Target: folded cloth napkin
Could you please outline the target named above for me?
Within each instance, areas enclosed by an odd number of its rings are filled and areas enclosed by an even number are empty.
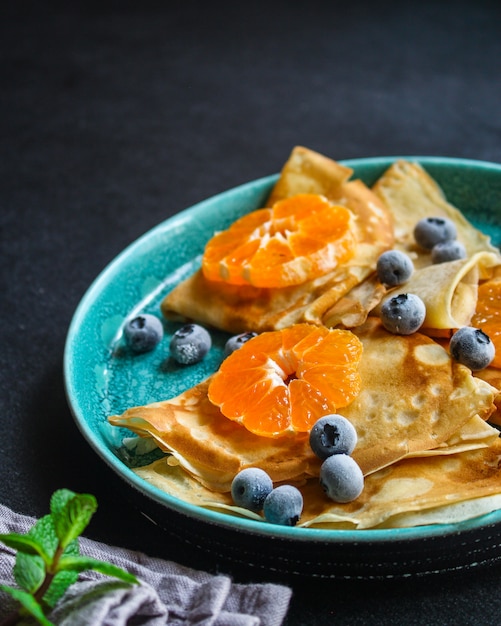
[[[79,539],[81,554],[113,563],[135,575],[140,581],[140,585],[129,585],[92,571],[82,573],[48,617],[55,624],[62,626],[192,626],[278,626],[282,624],[287,612],[292,592],[288,587],[275,584],[236,584],[227,576],[215,575],[185,567],[173,562],[149,557],[142,553],[107,545],[83,537]],[[25,533],[34,523],[34,518],[18,514],[0,504],[0,533]],[[15,557],[15,552],[0,542],[0,584],[15,586],[12,573]],[[0,618],[5,618],[14,608],[16,604],[11,596],[0,590]]]

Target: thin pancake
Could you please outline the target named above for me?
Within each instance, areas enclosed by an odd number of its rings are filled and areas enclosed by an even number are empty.
[[[359,333],[364,349],[359,371],[362,379],[362,392],[342,413],[353,423],[358,434],[358,443],[353,455],[366,475],[407,456],[435,449],[444,453],[448,444],[465,448],[479,445],[470,434],[470,443],[456,434],[475,416],[485,417],[492,411],[495,389],[478,378],[474,378],[466,367],[452,361],[444,349],[427,337],[419,334],[406,338],[388,333],[374,321]],[[245,467],[258,466],[268,472],[274,481],[301,480],[308,476],[318,475],[319,463],[312,452],[306,435],[298,435],[273,439],[254,435],[238,424],[226,418],[207,398],[209,379],[173,399],[129,409],[122,415],[108,418],[112,425],[126,427],[137,434],[154,438],[163,450],[172,454],[185,469],[208,487],[220,491],[228,490],[235,474]],[[485,438],[481,433],[476,439]]]
[[[109,417],[111,425],[125,427],[139,435],[154,438],[160,448],[173,455],[182,466],[204,484],[217,491],[229,491],[234,474],[247,467],[258,466],[267,471],[274,481],[300,480],[307,476],[318,475],[319,464],[311,450],[307,435],[274,439],[256,436],[237,423],[226,418],[208,399],[207,394],[210,378],[171,400],[128,409],[123,415]]]
[[[355,400],[341,412],[354,424],[358,435],[358,442],[353,456],[367,475],[411,454],[437,448],[477,414],[484,419],[492,412],[495,389],[485,382],[473,377],[469,369],[452,360],[446,350],[431,339],[419,333],[404,337],[387,332],[374,317],[357,332],[364,349],[359,371],[362,379],[362,390]]]
[[[428,217],[446,217],[454,221],[457,227],[457,238],[464,244],[468,257],[482,251],[494,253],[499,257],[499,250],[491,244],[490,238],[474,227],[461,212],[447,201],[442,190],[429,174],[419,164],[399,159],[379,178],[371,190],[379,197],[392,214],[394,222],[395,247],[404,251],[410,255],[416,267],[420,267],[431,264],[430,253],[422,250],[416,245],[413,235],[414,227],[420,219]]]
[[[311,479],[305,484],[297,486],[303,494],[304,508],[299,525],[305,527],[319,527],[335,529],[357,529],[405,527],[432,524],[457,523],[501,508],[501,440],[499,436],[489,447],[461,452],[453,455],[406,459],[368,476],[365,480],[364,490],[357,500],[346,504],[337,504],[329,500],[322,491],[317,479]],[[189,476],[179,467],[169,465],[166,459],[161,459],[148,466],[134,470],[140,477],[173,496],[193,504],[255,519],[263,519],[260,515],[234,506],[230,494],[214,493]]]
[[[497,391],[494,400],[495,410],[489,417],[489,422],[498,426],[501,427],[501,370],[493,367],[488,367],[474,373],[475,376],[484,380],[494,387]]]
[[[363,493],[356,501],[343,505],[336,505],[319,495],[315,485],[311,483],[304,490],[308,509],[303,516],[303,521],[311,526],[335,525],[344,521],[352,524],[356,528],[404,526],[430,523],[447,522],[454,516],[456,520],[465,519],[499,508],[501,492],[501,440],[499,436],[491,446],[478,450],[467,451],[456,455],[427,458],[406,459],[374,474],[366,479]],[[460,516],[457,506],[463,502],[463,510]],[[480,498],[488,498],[478,507]]]
[[[395,248],[403,251],[411,257],[416,270],[407,283],[391,291],[383,300],[401,293],[414,293],[422,299],[426,307],[426,318],[422,328],[431,334],[469,324],[476,307],[478,282],[491,276],[501,261],[499,250],[492,245],[489,238],[474,227],[458,209],[448,202],[439,186],[419,164],[398,159],[377,181],[371,189],[385,204],[393,216],[395,233]],[[433,264],[430,252],[419,247],[414,240],[414,228],[418,221],[427,217],[446,217],[456,224],[458,240],[465,246],[467,258],[438,264]]]
[[[422,329],[456,329],[469,324],[476,308],[479,280],[487,275],[501,260],[498,255],[491,252],[480,251],[467,258],[433,265],[423,266],[415,271],[408,282],[392,290],[382,300],[383,304],[387,299],[402,293],[411,293],[420,297],[426,306],[426,315]],[[375,308],[376,313],[380,307]]]
[[[279,329],[299,322],[322,323],[323,314],[343,296],[373,272],[379,255],[393,244],[392,219],[385,205],[360,181],[348,181],[351,170],[328,158],[302,147],[295,147],[286,163],[268,201],[268,205],[280,199],[301,193],[318,193],[350,209],[356,218],[354,227],[357,243],[356,253],[349,262],[318,278],[293,287],[281,288],[258,288],[250,286],[238,286],[207,280],[200,269],[178,285],[166,296],[161,305],[162,314],[168,319],[179,321],[192,320],[233,333]]]

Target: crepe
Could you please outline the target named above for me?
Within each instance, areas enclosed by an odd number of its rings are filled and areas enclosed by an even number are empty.
[[[376,274],[372,274],[362,282],[357,285],[325,311],[322,317],[322,323],[329,328],[339,328],[352,329],[365,323],[369,314],[378,307],[380,303],[387,293],[387,289],[379,280]]]
[[[498,436],[491,445],[477,450],[469,450],[448,456],[435,456],[431,458],[414,458],[401,461],[366,477],[363,492],[354,502],[338,505],[327,498],[316,479],[311,479],[298,487],[303,495],[304,507],[299,526],[338,529],[359,529],[409,527],[430,524],[457,523],[501,508],[501,440]],[[171,466],[163,459],[134,471],[142,478],[158,488],[192,504],[254,519],[262,520],[261,516],[250,511],[234,506],[230,494],[213,492],[191,478],[178,467]]]
[[[415,270],[409,281],[397,288],[389,290],[388,294],[381,295],[381,288],[373,278],[364,285],[365,306],[362,312],[366,315],[370,312],[379,313],[382,302],[400,293],[413,293],[422,299],[426,307],[426,317],[422,328],[429,332],[453,329],[468,325],[475,310],[479,281],[490,277],[499,268],[501,261],[499,250],[492,245],[489,238],[473,226],[459,210],[447,201],[441,189],[426,171],[417,163],[397,159],[373,185],[372,190],[385,205],[392,215],[395,239],[393,247],[404,252],[412,259]],[[456,225],[459,241],[464,244],[467,255],[465,259],[433,265],[430,251],[422,249],[416,244],[413,232],[418,221],[424,218],[437,216],[451,219]],[[325,325],[350,327],[361,319],[361,315],[352,319],[347,314],[347,307],[352,306],[349,312],[353,313],[358,293],[356,287],[353,295],[343,299],[324,315]]]
[[[394,247],[403,251],[411,257],[416,268],[431,265],[431,253],[419,248],[414,239],[413,230],[418,221],[427,217],[446,217],[455,223],[457,230],[457,238],[465,247],[468,258],[479,252],[489,252],[495,254],[500,262],[499,250],[491,242],[489,237],[474,227],[459,210],[447,201],[442,190],[436,182],[418,163],[398,159],[373,185],[372,190],[389,210],[393,218],[395,238]]]
[[[488,367],[487,368],[474,372],[475,376],[482,379],[490,384],[497,390],[494,398],[495,409],[489,418],[489,422],[498,426],[501,427],[501,372],[500,368]]]
[[[277,438],[260,437],[253,434],[239,424],[224,417],[218,408],[209,401],[207,394],[210,378],[170,400],[128,409],[120,416],[111,416],[108,421],[115,426],[122,426],[141,436],[152,437],[160,448],[174,457],[175,461],[200,482],[215,491],[229,491],[233,477],[244,468],[258,466],[265,470],[274,481],[301,480],[308,476],[318,475],[319,462],[311,450],[307,435]]]
[[[403,293],[411,293],[419,296],[426,306],[426,315],[421,329],[437,330],[456,329],[469,324],[476,308],[479,281],[487,276],[492,269],[499,265],[501,258],[495,253],[484,251],[480,251],[467,258],[433,265],[424,266],[416,270],[406,283],[390,291],[382,300],[374,310],[377,314],[387,299]]]
[[[457,433],[477,415],[484,419],[492,412],[495,389],[479,378],[473,377],[467,368],[453,361],[445,350],[429,338],[417,333],[410,338],[389,334],[377,321],[372,320],[357,333],[364,347],[360,367],[362,390],[355,400],[340,412],[354,425],[358,435],[358,442],[353,456],[366,476],[406,456],[436,449],[436,453],[445,454],[449,443],[459,449],[478,447],[490,436],[482,427],[478,433],[471,425],[469,434],[462,437]],[[246,467],[259,467],[268,472],[273,481],[293,480],[300,481],[310,476],[318,476],[320,464],[310,447],[307,435],[301,434],[278,438],[260,437],[249,432],[242,426],[228,419],[207,398],[210,378],[172,399],[126,410],[122,415],[108,418],[112,425],[125,427],[139,435],[154,438],[161,449],[171,454],[185,470],[207,487],[216,491],[229,491],[234,475]]]
[[[343,409],[342,413],[356,428],[358,440],[353,456],[366,475],[408,456],[434,449],[444,451],[441,446],[476,415],[484,419],[492,413],[495,390],[488,384],[478,378],[473,377],[469,369],[451,359],[447,351],[431,339],[419,333],[408,336],[395,335],[385,330],[377,319],[373,318],[363,326],[355,330],[364,347],[359,371],[362,379],[361,392],[349,406]]]
[[[422,329],[432,335],[469,324],[476,307],[478,283],[492,276],[498,269],[501,263],[501,256],[498,249],[491,244],[490,238],[475,228],[459,210],[447,201],[440,187],[418,163],[397,159],[372,186],[372,191],[380,198],[392,215],[395,237],[394,248],[403,251],[412,259],[415,270],[409,281],[399,287],[392,289],[378,303],[375,297],[369,302],[373,307],[367,310],[378,315],[382,304],[386,299],[402,293],[413,293],[422,299],[426,307],[426,316]],[[467,255],[464,259],[433,265],[430,251],[422,249],[416,244],[413,232],[418,221],[427,217],[444,217],[453,221],[457,229],[457,238],[464,245]],[[337,311],[343,304],[338,303],[337,308],[326,313],[325,320],[328,325],[345,325],[346,318],[340,319]]]
[[[248,285],[241,286],[207,280],[200,269],[178,285],[166,296],[161,305],[162,314],[169,320],[182,321],[190,320],[234,333],[280,329],[302,321],[321,324],[324,313],[353,288],[374,272],[378,256],[393,245],[393,231],[392,220],[387,208],[364,183],[358,180],[353,181],[347,180],[353,171],[322,155],[302,147],[296,147],[285,164],[267,202],[270,207],[275,201],[301,193],[319,193],[336,203],[348,207],[355,216],[356,253],[351,260],[324,275],[296,286],[283,288],[259,288]]]

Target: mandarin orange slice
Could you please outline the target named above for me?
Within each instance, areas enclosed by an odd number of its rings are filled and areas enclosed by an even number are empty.
[[[352,402],[360,391],[361,382],[358,367],[362,354],[362,345],[359,339],[349,331],[305,324],[297,324],[281,330],[265,332],[249,340],[224,360],[219,369],[212,377],[208,390],[209,400],[220,409],[224,416],[243,425],[249,431],[260,436],[275,437],[293,433],[308,432],[316,421],[322,416],[336,411]]]
[[[300,284],[325,274],[353,256],[356,242],[352,227],[353,217],[349,209],[332,203],[323,196],[315,194],[299,194],[276,202],[271,208],[258,209],[236,220],[228,229],[217,234],[207,243],[202,260],[202,270],[206,279],[238,285],[250,285],[266,288],[286,287]]]
[[[471,322],[472,326],[479,328],[486,333],[494,344],[496,351],[494,359],[490,364],[492,367],[501,368],[501,278],[494,278],[479,285],[476,311],[472,318]]]

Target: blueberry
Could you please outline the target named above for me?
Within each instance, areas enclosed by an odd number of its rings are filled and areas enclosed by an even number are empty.
[[[387,330],[395,334],[408,335],[417,331],[423,323],[426,315],[426,309],[422,300],[416,294],[399,294],[390,298],[383,303],[381,307],[380,316],[382,323]]]
[[[403,284],[410,278],[414,270],[414,266],[412,261],[407,255],[400,251],[396,250],[389,250],[380,255],[377,262],[377,272],[379,280],[384,284],[391,287]]]
[[[224,356],[226,357],[239,348],[250,339],[258,335],[256,332],[251,331],[233,336],[228,339],[225,345]]]
[[[322,460],[324,460],[334,454],[351,454],[356,446],[357,440],[357,434],[355,429],[351,422],[341,415],[335,414],[331,414],[318,419],[310,431],[310,445],[314,453]]]
[[[299,520],[301,516],[303,508],[303,498],[301,492],[295,487],[291,485],[282,485],[273,489],[266,498],[264,502],[263,509],[265,519],[270,523],[289,526],[295,526]]]
[[[149,314],[141,314],[134,318],[127,321],[123,328],[125,339],[128,345],[133,352],[140,353],[144,353],[153,350],[163,337],[163,327],[162,323],[156,316]]]
[[[256,512],[262,510],[264,502],[266,498],[273,488],[273,483],[270,477],[264,470],[257,468],[246,468],[238,473],[233,480],[231,486],[231,493],[233,500],[236,505],[250,510]]]
[[[466,250],[463,244],[456,240],[447,241],[438,243],[432,248],[431,256],[432,262],[436,264],[466,258]]]
[[[170,351],[172,356],[178,363],[186,365],[194,364],[202,360],[209,350],[212,344],[211,337],[206,329],[196,324],[186,324],[175,332],[170,341]]]
[[[454,359],[471,369],[473,371],[477,371],[485,368],[491,363],[495,355],[495,347],[489,336],[479,329],[465,326],[455,332],[450,341],[450,352]]]
[[[322,464],[320,471],[320,483],[329,498],[336,502],[343,503],[349,502],[354,500],[362,493],[364,486],[364,479],[363,474],[359,466],[353,458],[345,454],[336,454],[327,458]]]
[[[456,239],[457,235],[456,227],[453,221],[444,217],[428,217],[422,219],[415,225],[414,232],[414,237],[419,246],[425,249],[430,250],[438,243]]]

